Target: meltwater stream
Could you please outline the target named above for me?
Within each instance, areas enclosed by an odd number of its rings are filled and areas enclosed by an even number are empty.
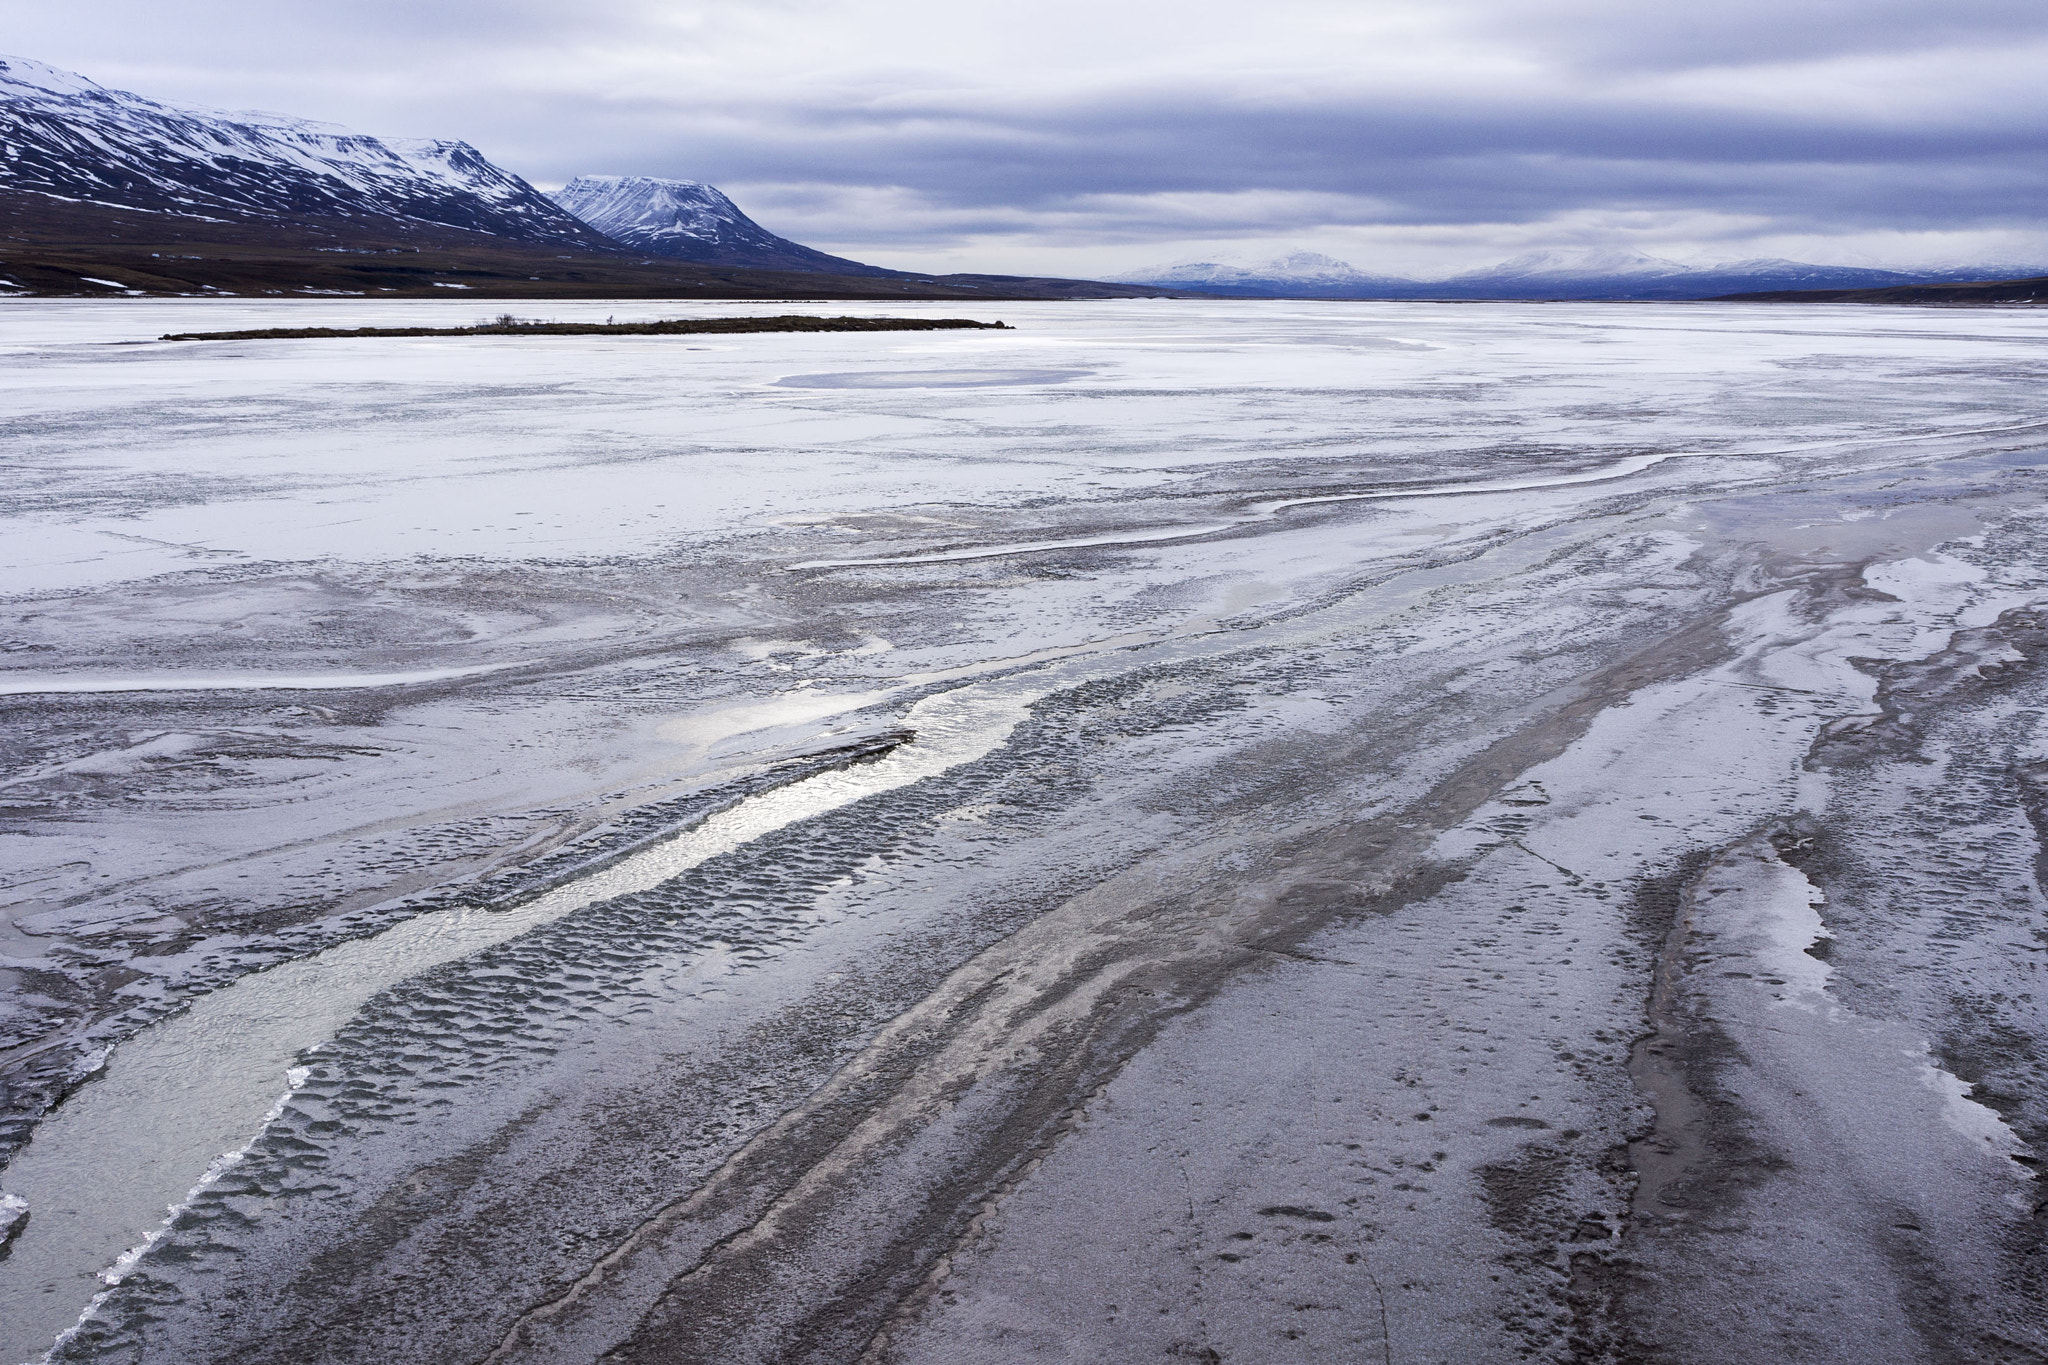
[[[102,1075],[53,1112],[7,1169],[7,1188],[30,1205],[30,1223],[0,1267],[0,1359],[11,1365],[43,1355],[129,1258],[160,1234],[165,1216],[235,1161],[288,1089],[288,1074],[303,1051],[329,1038],[375,994],[418,974],[607,899],[653,887],[787,825],[976,761],[1002,743],[1046,684],[1017,677],[937,694],[918,701],[904,718],[916,738],[874,762],[812,776],[750,798],[666,842],[509,910],[457,909],[425,914],[378,934],[248,976],[120,1045]]]

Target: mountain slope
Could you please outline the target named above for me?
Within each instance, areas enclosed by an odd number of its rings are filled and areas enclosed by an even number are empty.
[[[552,197],[559,206],[603,234],[644,253],[703,263],[776,270],[814,271],[842,275],[896,276],[903,274],[820,252],[778,236],[757,224],[715,187],[700,182],[639,176],[579,176]]]
[[[34,195],[119,211],[176,216],[194,233],[206,226],[252,225],[335,238],[447,239],[450,233],[605,251],[613,246],[521,179],[494,166],[473,147],[458,141],[377,139],[342,127],[269,113],[221,111],[170,104],[100,86],[81,76],[21,58],[0,56],[0,190],[16,200],[15,217],[26,213],[17,196]]]

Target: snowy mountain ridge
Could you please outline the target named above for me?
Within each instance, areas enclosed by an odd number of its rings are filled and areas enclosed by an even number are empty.
[[[522,179],[499,168],[466,142],[437,139],[379,139],[336,125],[262,111],[229,111],[164,102],[99,85],[83,76],[28,59],[0,55],[0,189],[111,206],[187,216],[277,221],[374,220],[591,248],[607,245]]]
[[[894,276],[896,272],[829,255],[781,237],[760,226],[718,189],[703,182],[645,176],[579,175],[552,198],[572,215],[614,240],[644,252],[707,264],[851,275]]]
[[[1478,277],[1488,278],[1563,279],[1631,277],[1656,278],[1694,273],[1697,268],[1630,249],[1609,247],[1572,250],[1551,249],[1527,252],[1493,266],[1460,273],[1449,278]]]

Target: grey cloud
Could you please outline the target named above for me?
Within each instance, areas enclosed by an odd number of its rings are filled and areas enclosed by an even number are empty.
[[[1954,46],[2020,42],[2048,37],[2048,10],[2035,0],[1957,0],[1953,3],[1930,3],[1926,0],[1720,0],[1712,4],[1644,4],[1637,0],[1586,0],[1576,4],[1483,6],[1473,17],[1474,40],[1508,39],[1573,69],[1616,71],[1672,70],[1725,65],[1762,65],[1889,53],[1909,56]]]
[[[609,129],[601,166],[555,155],[540,173],[561,177],[586,169],[625,169],[719,180],[905,187],[945,207],[1046,211],[1088,196],[1290,191],[1346,196],[1375,206],[1379,222],[1514,221],[1590,205],[1709,207],[1818,221],[1837,214],[1861,224],[1893,218],[1916,225],[2039,216],[2048,133],[2033,110],[2017,110],[1997,128],[1936,125],[1902,131],[1841,120],[1798,119],[1641,103],[1509,104],[1449,100],[1429,109],[1400,104],[1307,108],[1229,108],[1185,92],[1174,99],[1099,104],[997,118],[985,112],[932,105],[877,113],[861,108],[761,110],[752,120],[692,129],[660,107],[619,107],[564,117]]]
[[[2041,224],[2048,174],[2048,92],[1987,102],[1967,60],[1945,66],[1928,55],[1977,44],[1986,60],[2048,39],[2048,11],[2035,0],[1723,0],[1719,5],[1661,6],[1614,0],[1447,0],[1439,11],[1454,46],[1434,50],[1426,83],[1299,81],[1201,51],[1145,67],[1144,80],[1002,67],[952,72],[917,49],[916,25],[852,35],[829,67],[786,60],[759,33],[764,12],[800,31],[834,12],[810,0],[778,0],[779,8],[641,0],[366,0],[346,13],[232,0],[198,0],[166,10],[134,0],[80,0],[100,36],[84,43],[80,20],[22,0],[0,0],[12,46],[150,94],[293,110],[383,133],[464,137],[509,168],[548,184],[587,172],[651,173],[755,186],[790,215],[773,225],[800,238],[816,223],[841,234],[835,244],[929,244],[1036,230],[1094,242],[1284,230],[1299,226],[1529,224],[1589,211],[1747,215],[1771,231],[1934,230]],[[1784,66],[1844,57],[1879,58],[1927,76],[1896,100],[1870,101]],[[851,221],[836,204],[876,187],[897,191],[902,218]],[[1457,42],[1479,58],[1507,51],[1523,59],[1524,77],[1460,76]],[[1780,73],[1747,101],[1704,78],[1748,67]],[[648,78],[648,52],[682,61],[672,82]]]

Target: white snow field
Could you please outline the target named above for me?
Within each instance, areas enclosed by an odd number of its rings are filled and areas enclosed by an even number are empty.
[[[1000,317],[1012,331],[160,342],[173,331],[477,322],[484,302],[0,301],[0,650],[0,1240],[0,1360],[149,1362],[1474,1362],[2004,1362],[2048,1355],[2037,1156],[2048,1137],[2042,826],[2048,823],[2048,317],[2032,311],[1676,304],[1197,303],[547,304],[556,320],[783,313]]]

